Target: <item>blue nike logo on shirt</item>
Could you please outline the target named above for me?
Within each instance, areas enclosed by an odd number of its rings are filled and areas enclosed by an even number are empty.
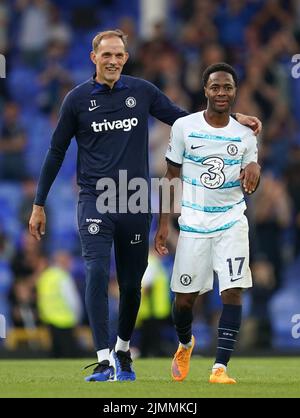
[[[200,148],[205,146],[206,145],[196,146],[193,145],[192,144],[191,149],[195,150],[194,149]]]

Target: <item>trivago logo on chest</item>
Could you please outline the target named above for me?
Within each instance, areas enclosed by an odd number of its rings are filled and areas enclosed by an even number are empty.
[[[126,119],[114,121],[107,121],[105,118],[104,121],[99,123],[94,121],[91,125],[94,132],[99,133],[99,132],[117,130],[122,130],[126,132],[131,131],[134,126],[135,128],[138,124],[138,119],[136,118],[132,118],[130,119]]]

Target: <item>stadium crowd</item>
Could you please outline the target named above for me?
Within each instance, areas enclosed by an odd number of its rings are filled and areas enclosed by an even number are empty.
[[[83,305],[84,295],[84,273],[76,227],[76,208],[77,190],[75,174],[76,149],[73,143],[49,197],[47,234],[41,245],[28,235],[27,226],[35,191],[36,180],[56,122],[60,104],[67,91],[93,74],[93,67],[89,60],[92,37],[100,30],[118,27],[128,34],[130,58],[123,73],[150,80],[182,107],[192,112],[205,108],[205,98],[201,84],[201,74],[208,65],[222,61],[228,62],[238,71],[240,82],[235,111],[259,117],[263,123],[259,152],[263,175],[259,191],[248,200],[248,216],[251,226],[250,234],[254,288],[245,295],[248,301],[245,317],[247,324],[241,342],[245,347],[266,348],[285,348],[296,345],[290,336],[286,339],[289,323],[280,324],[275,321],[286,307],[286,315],[300,313],[300,304],[291,297],[299,285],[300,226],[300,80],[292,76],[292,57],[300,52],[300,8],[298,0],[168,0],[168,13],[154,24],[151,36],[141,37],[139,1],[105,0],[16,0],[11,2],[0,1],[0,51],[6,58],[7,78],[0,81],[0,313],[6,316],[8,328],[19,327],[31,329],[45,323],[51,327],[53,339],[71,339],[71,334],[57,335],[56,328],[70,329],[88,323]],[[144,297],[139,318],[136,344],[143,356],[168,354],[173,337],[170,315],[171,297],[168,286],[178,234],[177,221],[174,215],[169,245],[170,255],[163,261],[153,252],[145,284]],[[64,327],[45,312],[44,297],[47,290],[41,284],[46,273],[57,274],[58,283],[69,302],[72,318]],[[166,167],[164,157],[169,139],[169,127],[157,121],[150,120],[150,164],[152,177],[162,177]],[[216,322],[220,303],[217,291],[206,297],[204,310],[196,309],[196,329],[205,348],[210,346],[210,329]],[[115,269],[112,265],[111,296],[111,321],[115,320],[117,305]],[[152,310],[149,300],[158,297],[165,307],[158,312]],[[163,298],[155,291],[156,281],[165,284],[159,287],[167,297]],[[156,340],[148,337],[160,330],[163,334]],[[153,340],[164,342],[152,347]],[[56,356],[65,354],[57,348]]]

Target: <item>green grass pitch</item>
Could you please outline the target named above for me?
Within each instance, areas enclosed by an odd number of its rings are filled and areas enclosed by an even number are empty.
[[[300,397],[300,366],[298,358],[234,358],[230,365],[230,375],[238,380],[238,385],[209,385],[208,381],[212,360],[195,356],[191,360],[191,371],[185,382],[172,382],[170,378],[170,359],[137,359],[134,363],[137,378],[136,382],[123,382],[85,383],[84,378],[88,372],[81,369],[86,365],[91,363],[91,359],[73,360],[0,360],[0,397],[22,397],[26,398],[49,397],[67,397],[84,398],[88,397],[111,398],[208,398],[261,397],[278,398],[289,397]]]

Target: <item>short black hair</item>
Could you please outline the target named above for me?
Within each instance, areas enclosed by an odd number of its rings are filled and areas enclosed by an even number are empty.
[[[202,77],[203,86],[206,87],[209,77],[212,74],[220,71],[225,72],[231,74],[234,80],[236,86],[237,88],[238,82],[238,77],[236,72],[233,67],[226,63],[219,63],[208,66],[205,70]]]

